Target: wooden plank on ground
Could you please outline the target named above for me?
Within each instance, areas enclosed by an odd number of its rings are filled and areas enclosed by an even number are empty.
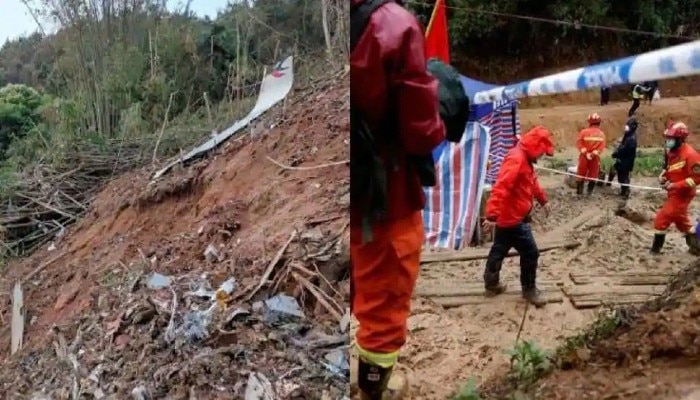
[[[445,262],[456,261],[465,261],[486,259],[491,248],[468,248],[468,249],[457,251],[425,253],[421,256],[421,263]],[[555,240],[538,242],[538,248],[540,252],[550,251],[556,249],[571,249],[580,246],[580,242],[573,240],[566,240],[559,239]],[[514,249],[508,252],[508,257],[516,256],[518,254]]]
[[[620,297],[618,296],[635,295],[661,295],[667,287],[664,285],[635,285],[631,286],[615,285],[577,285],[563,288],[564,293],[569,297],[598,296],[606,295]]]
[[[500,295],[491,297],[481,296],[462,296],[440,297],[434,297],[430,299],[436,303],[446,308],[458,307],[465,305],[475,305],[488,303],[511,302],[525,301],[519,288],[516,290],[510,290]],[[542,294],[547,303],[559,303],[563,302],[563,297],[561,291],[557,289],[555,292],[547,292],[543,291]]]
[[[475,296],[484,294],[484,284],[482,280],[481,282],[449,283],[435,284],[437,283],[425,284],[418,284],[414,291],[414,297],[440,297],[463,296]],[[538,287],[542,290],[557,291],[563,282],[559,281],[543,281],[538,281]],[[511,281],[505,283],[509,289],[516,289],[520,290],[520,282]]]
[[[592,308],[599,307],[603,305],[619,305],[638,304],[646,302],[657,296],[651,295],[626,295],[628,296],[608,297],[596,297],[592,296],[576,297],[570,298],[575,308],[580,309]]]
[[[570,273],[569,275],[573,282],[578,285],[588,284],[598,282],[613,283],[617,285],[652,285],[667,284],[674,274],[670,272],[664,273],[630,272],[626,273],[594,274]]]

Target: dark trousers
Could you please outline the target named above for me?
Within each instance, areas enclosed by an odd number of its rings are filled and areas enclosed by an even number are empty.
[[[618,182],[622,185],[621,188],[620,195],[624,197],[629,197],[630,191],[629,185],[631,180],[630,179],[630,171],[626,169],[616,169]]]
[[[521,270],[520,279],[523,290],[532,289],[536,288],[536,273],[538,262],[539,252],[529,223],[521,223],[516,226],[508,228],[495,228],[494,241],[489,253],[486,264],[484,275],[484,279],[487,286],[497,284],[499,280],[502,263],[512,247],[519,253]]]
[[[640,104],[640,99],[633,99],[633,103],[628,112],[628,117],[630,117],[634,115],[635,111],[639,108]]]
[[[630,177],[631,171],[626,169],[617,167],[616,165],[611,166],[608,177],[607,182],[607,186],[611,186],[611,183],[617,175],[618,182],[622,185],[629,185],[631,181]],[[620,196],[627,198],[630,194],[630,190],[629,186],[621,186]]]
[[[651,105],[653,100],[653,98],[655,94],[658,89],[654,88],[653,87],[647,95],[648,96],[647,99],[648,104]]]
[[[610,88],[601,88],[600,91],[600,105],[606,105],[609,103],[610,95]]]

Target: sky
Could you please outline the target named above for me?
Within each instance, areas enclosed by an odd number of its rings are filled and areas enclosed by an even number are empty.
[[[24,35],[32,33],[39,29],[36,23],[21,0],[0,0],[0,14],[3,18],[0,22],[0,47],[8,39],[12,39]],[[229,0],[193,0],[190,7],[193,12],[200,16],[205,16],[215,17],[218,10],[226,6]],[[168,5],[172,8],[177,8],[183,4],[183,0],[169,0]]]

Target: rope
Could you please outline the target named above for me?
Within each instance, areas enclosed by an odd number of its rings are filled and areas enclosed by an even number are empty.
[[[696,40],[697,37],[662,33],[632,29],[590,24],[574,21],[561,20],[500,12],[486,10],[466,7],[459,7],[444,5],[445,9],[459,10],[481,14],[484,14],[499,17],[519,19],[537,22],[549,23],[555,25],[570,26],[577,29],[584,28],[590,29],[648,36],[652,36],[660,38],[669,38],[689,40]],[[405,3],[410,4],[433,7],[435,5],[426,1],[410,0],[405,0]]]
[[[637,185],[627,184],[614,183],[599,179],[595,178],[588,178],[577,174],[544,167],[539,166],[535,165],[535,169],[551,172],[562,175],[571,176],[589,181],[599,182],[606,183],[611,183],[616,186],[626,186],[630,188],[633,188],[648,191],[662,191],[665,189],[658,187],[653,187]]]

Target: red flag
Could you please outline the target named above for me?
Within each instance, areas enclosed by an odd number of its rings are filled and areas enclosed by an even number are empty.
[[[450,60],[446,9],[445,8],[445,0],[437,0],[426,31],[426,58],[436,57],[448,64]]]

